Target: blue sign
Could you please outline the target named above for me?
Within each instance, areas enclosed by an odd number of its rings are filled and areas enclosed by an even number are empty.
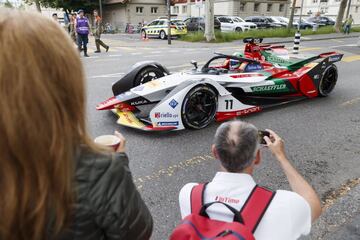
[[[178,102],[174,99],[172,99],[169,103],[170,107],[171,106],[174,110],[178,104]]]

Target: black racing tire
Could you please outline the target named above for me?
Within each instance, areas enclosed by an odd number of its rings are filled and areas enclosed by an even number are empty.
[[[141,31],[141,36],[142,38],[146,38],[147,36],[146,31],[144,30]]]
[[[212,122],[215,117],[217,110],[218,100],[218,96],[216,92],[212,88],[205,85],[200,85],[191,89],[187,94],[184,99],[181,110],[181,115],[183,123],[185,128],[196,129],[201,129],[206,127]]]
[[[160,30],[159,37],[161,40],[165,40],[167,37],[166,33],[164,33],[166,32],[162,30],[161,32]]]
[[[150,66],[143,68],[136,76],[133,83],[134,87],[141,85],[145,83],[162,77],[165,76],[164,72],[158,68],[153,66]]]
[[[319,93],[319,96],[324,97],[328,96],[331,93],[335,86],[337,82],[338,76],[338,72],[337,67],[333,64],[332,64],[326,68],[319,83],[318,89]]]
[[[236,27],[235,31],[238,32],[242,32],[243,31],[240,27]]]

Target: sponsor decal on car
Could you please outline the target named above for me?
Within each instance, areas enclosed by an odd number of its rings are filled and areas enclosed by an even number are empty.
[[[155,114],[155,118],[178,118],[179,116],[178,114],[168,113],[170,112],[164,113],[156,112]]]
[[[277,85],[271,85],[259,86],[251,87],[251,90],[254,92],[274,93],[275,92],[283,92],[288,91],[286,84],[279,84]]]
[[[337,55],[335,56],[330,56],[329,58],[329,62],[335,62],[340,61],[340,60],[342,56],[341,55]]]
[[[252,113],[258,112],[262,109],[258,106],[254,107],[246,109],[241,110],[236,112],[236,115],[239,116],[246,115]]]
[[[157,126],[178,126],[179,124],[179,122],[178,121],[174,121],[172,122],[157,122]]]
[[[174,99],[172,99],[169,103],[170,107],[171,106],[174,110],[178,104],[178,102]]]
[[[141,105],[149,103],[150,102],[145,99],[139,99],[141,100],[137,100],[133,102],[131,102],[131,104],[132,106]]]

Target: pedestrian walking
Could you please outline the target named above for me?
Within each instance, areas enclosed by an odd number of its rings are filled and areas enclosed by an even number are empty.
[[[99,15],[97,10],[94,10],[93,15],[94,13],[94,25],[93,23],[94,28],[93,33],[95,40],[96,49],[95,53],[99,53],[101,52],[100,47],[101,46],[105,49],[107,53],[109,49],[109,46],[104,43],[101,39],[102,27],[102,19]]]
[[[349,18],[346,19],[345,24],[344,30],[344,34],[349,34],[351,29],[351,27],[354,21],[351,14],[350,16],[349,14]]]
[[[84,55],[85,57],[89,57],[88,53],[87,55],[87,50],[88,38],[90,27],[88,18],[84,16],[84,10],[80,9],[78,12],[78,16],[76,19],[76,23],[75,23],[77,35],[77,39],[79,52],[82,50],[84,51]]]
[[[70,17],[69,32],[71,39],[76,43],[77,43],[76,32],[76,13],[72,13]]]

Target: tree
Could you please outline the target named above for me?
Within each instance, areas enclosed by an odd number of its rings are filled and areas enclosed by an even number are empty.
[[[38,12],[41,12],[41,5],[39,0],[34,0],[34,2],[36,6]]]
[[[99,1],[97,0],[25,0],[26,3],[30,5],[35,3],[37,7],[39,6],[45,7],[49,7],[57,9],[62,9],[66,12],[76,11],[80,9],[82,9],[86,12],[90,12],[95,9],[99,8]]]
[[[334,27],[336,31],[337,32],[341,32],[342,22],[344,15],[347,4],[347,0],[341,0],[341,2],[339,8],[338,14],[336,20],[336,22]]]
[[[293,0],[290,14],[288,26],[289,29],[292,29],[293,25],[294,15],[296,4],[296,0]]]
[[[10,1],[8,0],[4,3],[4,7],[10,8],[14,8],[14,7]]]
[[[205,37],[208,42],[214,40],[215,40],[214,27],[214,0],[205,0]]]

